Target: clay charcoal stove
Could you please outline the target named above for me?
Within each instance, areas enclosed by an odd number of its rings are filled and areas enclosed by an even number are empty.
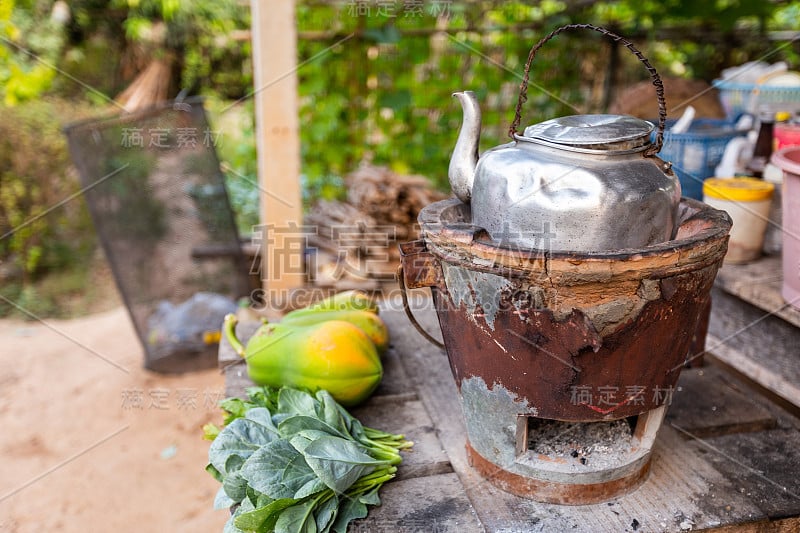
[[[669,163],[658,158],[667,111],[658,74],[628,41],[591,25],[570,25],[555,30],[534,47],[528,61],[509,143],[489,150],[477,159],[480,113],[474,94],[458,93],[465,115],[450,167],[451,186],[457,198],[429,204],[420,212],[421,239],[401,245],[402,288],[430,287],[452,371],[459,390],[465,419],[467,453],[471,465],[494,484],[509,492],[542,501],[564,504],[587,504],[607,501],[637,488],[648,476],[653,445],[680,372],[690,354],[691,342],[725,252],[731,223],[726,214],[694,200],[681,198],[679,183]],[[583,115],[550,120],[517,132],[530,63],[541,44],[566,29],[591,29],[617,39],[646,64],[657,89],[660,113],[659,127],[635,118],[612,115]]]

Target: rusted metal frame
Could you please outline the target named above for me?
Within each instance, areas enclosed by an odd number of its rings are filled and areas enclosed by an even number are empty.
[[[439,286],[442,281],[442,277],[441,268],[435,256],[428,251],[424,240],[418,240],[400,244],[400,250],[401,256],[402,280],[406,288],[418,288]]]
[[[531,327],[511,318],[509,314],[497,313],[496,328],[506,335],[498,339],[483,339],[484,335],[471,328],[468,313],[464,308],[454,308],[448,298],[444,297],[438,308],[444,339],[451,351],[450,358],[457,383],[472,375],[484,375],[488,382],[501,383],[531,401],[536,406],[541,417],[562,420],[583,421],[616,419],[640,414],[659,407],[661,403],[653,398],[655,388],[666,391],[674,386],[688,348],[695,321],[684,316],[682,329],[673,329],[674,318],[657,333],[652,321],[670,307],[668,302],[647,305],[638,319],[619,329],[615,334],[603,339],[587,328],[584,315],[576,311],[567,320],[556,321],[549,310],[537,310],[531,314],[539,325],[533,335],[528,333]],[[615,403],[603,404],[570,403],[571,387],[588,386],[607,386],[621,392],[630,386],[647,386],[647,397],[631,403],[623,399]],[[674,346],[658,366],[674,370],[659,377],[642,354],[652,351],[652,343]],[[615,380],[603,379],[603,370],[581,362],[587,358],[604,358],[608,364],[620,370]],[[523,376],[526,371],[562,385],[555,388],[529,385]],[[523,361],[514,360],[506,352],[519,355],[528,352]],[[647,321],[651,322],[643,335],[635,333]],[[569,367],[575,365],[584,369],[580,376]],[[646,342],[650,347],[647,351],[639,345]],[[632,335],[636,336],[630,343],[624,344]],[[522,338],[532,338],[527,345]],[[677,312],[684,312],[685,303]],[[591,353],[596,346],[599,353]],[[657,309],[648,311],[648,305]],[[562,359],[561,365],[553,359]]]
[[[537,320],[555,324],[556,331],[561,331],[560,346],[573,342],[566,339],[577,333],[580,346],[576,345],[565,353],[561,352],[553,357],[568,359],[577,365],[576,358],[589,357],[581,355],[582,351],[593,346],[594,351],[600,349],[605,341],[613,345],[618,343],[617,338],[630,336],[631,331],[642,327],[634,321],[615,328],[615,333],[604,340],[595,333],[591,334],[581,326],[576,330],[568,325],[570,320],[576,325],[583,324],[586,319],[583,314],[573,315],[571,319],[558,321],[554,318],[551,311],[546,309],[537,309],[535,315]],[[469,330],[469,311],[463,308],[459,309],[453,308],[449,297],[445,296],[437,306],[440,321],[445,328],[453,332],[451,344],[459,354],[452,357],[458,359],[465,357],[470,348],[477,349],[484,355],[487,350],[497,349],[491,344],[480,348],[482,339],[473,339],[465,344],[464,339],[470,336],[465,327]],[[441,276],[441,271],[437,263],[432,263],[430,255],[418,243],[414,253],[404,255],[404,265],[422,268],[422,273],[417,273],[412,270],[403,275],[407,283],[414,283],[414,286],[432,286],[446,291]],[[637,410],[628,405],[630,398],[617,403],[604,406],[584,405],[595,413],[584,413],[585,419],[601,419],[618,418],[635,415],[657,407],[651,402],[634,402],[643,406]],[[645,304],[639,314],[657,316],[664,311],[647,311],[647,307],[655,307],[669,310],[673,304],[659,300]],[[504,323],[507,319],[502,312],[500,318],[503,330],[513,332],[520,327],[514,320]],[[674,385],[678,372],[673,372],[672,380],[666,376],[654,385],[666,388]],[[684,353],[673,353],[675,361],[669,361],[671,367],[679,367],[688,352],[688,346]],[[708,278],[699,284],[710,286],[713,281],[713,272],[695,272],[699,278]],[[692,331],[697,317],[683,316],[682,319]],[[552,413],[544,417],[575,420],[575,415],[567,417]],[[671,286],[678,283],[677,278],[686,274],[661,279],[664,282],[669,281]],[[660,342],[657,336],[647,342],[671,343],[673,339],[664,338]],[[520,339],[525,338],[528,328],[524,327],[516,334]],[[681,335],[680,343],[686,344],[691,335]],[[581,384],[576,381],[577,376],[573,376],[572,384]],[[544,352],[549,348],[536,346],[540,350]],[[674,332],[671,330],[659,335],[669,335]],[[511,309],[507,301],[502,307]],[[461,377],[458,372],[454,372],[457,379]],[[495,357],[502,357],[503,353],[497,353]],[[541,406],[544,415],[548,410]],[[684,303],[678,311],[683,310]],[[613,385],[621,387],[622,383]],[[594,341],[587,340],[596,337]],[[674,287],[671,292],[678,290]],[[529,346],[522,346],[530,350]]]
[[[542,252],[535,258],[540,265],[528,264],[523,267],[516,267],[504,262],[472,264],[472,270],[520,278],[530,277],[532,269],[546,272],[550,278],[571,275],[586,277],[598,272],[591,267],[612,265],[616,261],[605,258],[588,257],[580,259],[573,257],[569,259],[554,257],[548,252]],[[656,258],[645,257],[637,258],[636,262],[649,260],[657,264],[650,268],[644,269],[609,270],[599,272],[619,280],[653,278],[671,276],[693,271],[715,263],[717,253],[727,242],[727,237],[723,236],[709,241],[689,262],[684,256],[682,261],[680,250],[669,256]],[[471,247],[454,246],[438,237],[431,237],[428,246],[428,251],[446,262],[454,263],[463,262],[467,257],[477,256],[488,261],[496,257],[503,257],[498,249],[474,242]],[[577,261],[585,272],[576,272]],[[634,267],[634,261],[626,261],[625,266]],[[566,264],[572,265],[573,269],[558,268]],[[573,284],[580,284],[580,280],[576,279]],[[704,258],[698,262],[697,256]],[[591,283],[596,280],[585,281]]]
[[[431,287],[433,293],[442,281],[441,267],[435,259],[427,250],[424,240],[418,240],[400,244],[401,261],[397,271],[397,278],[400,286],[403,305],[404,310],[410,322],[425,339],[441,349],[445,348],[444,343],[440,342],[423,328],[415,318],[408,302],[407,287],[416,288]]]

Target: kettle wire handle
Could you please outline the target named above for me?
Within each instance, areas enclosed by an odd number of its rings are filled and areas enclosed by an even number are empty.
[[[663,83],[657,71],[637,48],[628,40],[604,28],[589,24],[570,24],[555,29],[533,46],[529,54],[525,65],[523,78],[515,111],[514,119],[509,129],[509,135],[513,140],[520,124],[522,106],[527,100],[527,94],[530,68],[537,51],[548,41],[557,35],[567,30],[576,29],[589,29],[600,33],[625,46],[644,64],[651,78],[656,90],[659,117],[655,142],[643,154],[648,157],[654,156],[661,150],[667,114]]]
[[[396,274],[401,291],[402,301],[404,310],[411,323],[424,338],[434,345],[441,349],[445,349],[445,346],[443,342],[438,340],[428,333],[415,318],[409,304],[404,271],[402,262],[398,267]]]

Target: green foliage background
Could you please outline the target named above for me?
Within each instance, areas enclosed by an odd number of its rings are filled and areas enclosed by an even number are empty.
[[[460,122],[460,110],[450,96],[453,91],[469,89],[477,93],[483,112],[482,150],[505,141],[513,111],[523,66],[531,45],[553,28],[567,23],[588,22],[604,26],[633,39],[663,74],[713,80],[723,68],[759,58],[772,62],[783,59],[797,68],[799,46],[768,39],[769,30],[799,29],[798,8],[787,2],[750,2],[733,0],[699,3],[687,0],[591,2],[545,0],[537,3],[484,1],[458,2],[419,2],[419,11],[410,12],[409,3],[398,2],[389,10],[374,2],[298,2],[299,76],[303,181],[307,204],[319,197],[332,198],[342,196],[341,177],[363,161],[391,166],[396,171],[424,174],[439,188],[447,190],[446,168]],[[647,78],[645,70],[634,58],[623,53],[613,79],[609,79],[610,41],[592,32],[563,33],[542,49],[532,67],[532,84],[522,121],[529,124],[564,114],[603,111],[607,101],[605,89],[609,83],[619,87]],[[222,149],[223,160],[237,161],[237,172],[255,178],[254,150],[239,158]],[[244,152],[239,143],[235,149],[240,157]]]
[[[723,68],[750,60],[785,61],[800,70],[800,45],[770,32],[800,30],[800,5],[791,1],[694,0],[544,0],[537,2],[486,0],[434,0],[383,2],[367,0],[297,0],[298,50],[303,191],[306,206],[317,199],[343,196],[343,176],[363,162],[387,165],[399,172],[422,174],[446,191],[446,169],[462,115],[450,93],[467,89],[477,92],[483,112],[482,150],[505,141],[523,66],[531,45],[556,26],[586,21],[606,27],[634,40],[662,74],[713,80]],[[154,58],[172,58],[173,72],[170,93],[205,94],[214,129],[223,134],[216,146],[227,174],[229,192],[243,233],[258,221],[250,51],[248,3],[237,0],[70,0],[68,21],[53,16],[56,0],[1,0],[0,13],[0,127],[0,209],[0,279],[11,271],[14,298],[44,275],[82,267],[95,244],[83,203],[78,199],[14,231],[20,224],[40,215],[80,187],[71,169],[59,128],[69,120],[116,111],[109,103]],[[536,58],[522,123],[533,123],[559,115],[603,110],[608,102],[608,88],[622,87],[645,78],[645,70],[626,52],[613,64],[610,41],[588,31],[558,35]]]

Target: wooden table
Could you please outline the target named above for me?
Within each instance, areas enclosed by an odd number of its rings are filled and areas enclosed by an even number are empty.
[[[382,506],[372,509],[368,517],[352,525],[350,531],[375,533],[512,532],[621,532],[625,531],[668,532],[707,530],[730,532],[800,531],[800,421],[719,367],[709,366],[684,370],[669,411],[655,444],[651,475],[639,490],[604,504],[581,506],[544,504],[506,494],[481,477],[466,463],[464,427],[457,390],[444,352],[424,340],[409,323],[397,298],[383,302],[381,315],[389,326],[393,342],[384,360],[385,378],[375,395],[353,413],[369,426],[407,435],[415,444],[412,452],[405,454],[396,479],[382,488]],[[250,384],[243,364],[230,365],[237,357],[223,340],[218,360],[225,369],[227,395],[241,396]],[[436,336],[439,326],[429,303],[427,308],[414,310],[423,326]],[[248,338],[256,324],[239,324],[240,338]]]
[[[742,265],[725,265],[719,270],[712,295],[713,304],[706,347],[720,360],[733,369],[745,375],[794,409],[794,413],[800,413],[800,310],[788,304],[781,296],[782,279],[781,256],[766,256],[757,261]]]

